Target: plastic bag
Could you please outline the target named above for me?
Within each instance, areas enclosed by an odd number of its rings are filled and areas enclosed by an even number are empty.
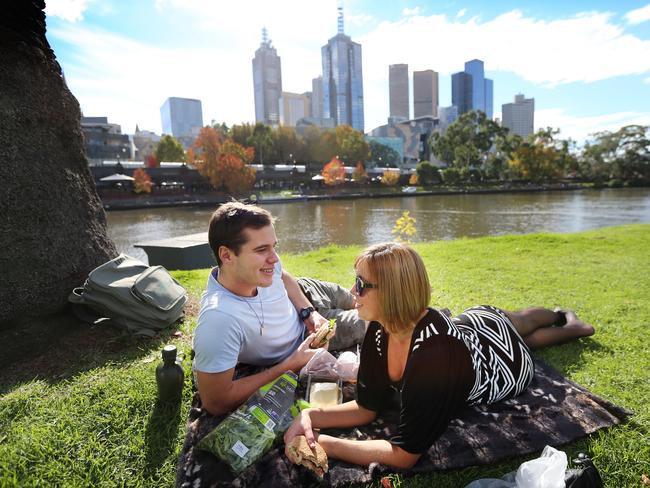
[[[303,368],[301,370],[299,376],[301,382],[306,381],[307,376],[311,374],[323,379],[338,379],[338,375],[336,371],[336,358],[330,353],[326,349],[320,348],[316,352]]]
[[[517,488],[565,488],[565,474],[568,464],[566,453],[558,450],[550,446],[546,446],[543,451],[540,457],[526,462],[519,466],[515,479]]]
[[[292,418],[297,412],[294,406],[294,400],[297,378],[293,372],[286,372],[274,381],[262,387],[241,406],[222,421],[216,428],[197,443],[197,448],[211,452],[229,465],[236,476],[249,466],[259,460],[264,454],[270,450],[277,436],[285,431],[291,422]]]
[[[340,379],[344,381],[349,381],[356,382],[359,365],[359,357],[353,352],[349,351],[345,351],[336,359],[335,369]]]
[[[546,446],[543,451],[540,457],[521,464],[517,471],[511,472],[499,479],[493,478],[487,478],[476,480],[465,486],[465,488],[565,488],[565,474],[567,466],[567,459],[566,455],[563,451],[559,451],[550,446]]]

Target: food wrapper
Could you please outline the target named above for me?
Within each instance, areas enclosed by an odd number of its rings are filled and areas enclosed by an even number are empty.
[[[294,405],[295,390],[297,385],[297,376],[292,372],[286,372],[274,381],[262,387],[241,406],[227,417],[212,431],[198,442],[197,448],[210,452],[226,463],[236,476],[249,466],[257,461],[267,452],[271,449],[277,436],[286,430],[302,405]]]

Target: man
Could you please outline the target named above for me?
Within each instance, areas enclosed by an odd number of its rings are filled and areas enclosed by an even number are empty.
[[[298,372],[317,351],[308,347],[314,334],[304,339],[304,329],[311,333],[329,322],[321,313],[331,317],[337,317],[337,336],[333,341],[332,348],[348,346],[362,341],[365,330],[363,321],[359,320],[353,307],[354,302],[351,294],[337,285],[308,279],[298,281],[283,269],[276,251],[277,240],[271,214],[262,208],[237,202],[230,202],[219,207],[212,216],[209,228],[209,243],[219,265],[211,271],[202,301],[197,327],[194,334],[193,347],[195,354],[193,368],[203,407],[212,415],[221,415],[237,407],[259,388],[289,370]],[[233,380],[234,370],[238,362],[270,367],[260,373]]]

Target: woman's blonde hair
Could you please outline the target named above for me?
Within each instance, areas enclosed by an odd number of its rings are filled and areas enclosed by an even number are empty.
[[[416,251],[406,244],[394,242],[390,242],[370,246],[355,259],[355,268],[362,264],[370,275],[361,277],[376,285],[382,324],[389,333],[399,334],[409,331],[425,309],[429,305],[431,290],[429,279],[422,259]]]

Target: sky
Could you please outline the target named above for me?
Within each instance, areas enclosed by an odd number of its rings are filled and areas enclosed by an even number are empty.
[[[518,92],[535,99],[535,128],[559,127],[561,137],[570,137],[581,143],[598,131],[615,130],[627,124],[650,125],[650,3],[646,0],[612,0],[479,1],[344,0],[345,33],[362,45],[365,132],[385,123],[389,114],[388,65],[407,62],[411,71],[430,69],[439,72],[440,106],[451,105],[451,74],[463,70],[465,61],[483,59],[487,77],[494,80],[494,116],[501,118],[501,104],[512,102]],[[205,125],[214,121],[232,124],[254,121],[252,60],[264,26],[281,59],[283,91],[300,93],[311,90],[311,80],[322,74],[320,47],[337,33],[337,0],[329,0],[125,0],[46,0],[47,37],[62,67],[69,87],[80,103],[84,116],[108,116],[109,122],[121,124],[123,133],[133,133],[137,123],[140,129],[161,133],[160,107],[169,96],[201,99]]]

